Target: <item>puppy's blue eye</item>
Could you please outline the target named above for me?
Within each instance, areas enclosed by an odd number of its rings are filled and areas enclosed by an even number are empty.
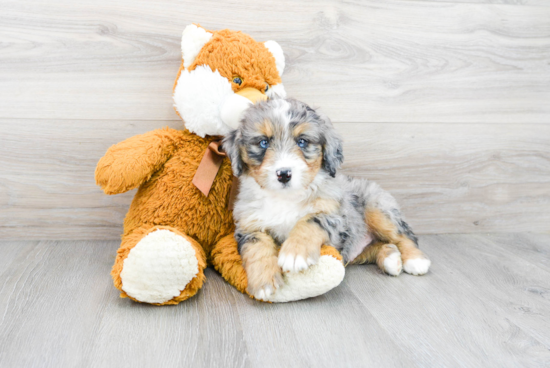
[[[265,139],[261,141],[260,142],[259,144],[261,148],[266,149],[268,146],[268,140]]]
[[[300,138],[298,141],[298,145],[300,148],[304,148],[306,147],[308,143],[307,140],[303,139],[304,138]]]
[[[242,83],[242,79],[239,77],[234,77],[233,82],[234,83],[240,86]]]

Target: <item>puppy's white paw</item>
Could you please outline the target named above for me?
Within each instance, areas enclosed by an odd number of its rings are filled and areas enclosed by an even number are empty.
[[[401,254],[397,251],[393,253],[392,253],[384,259],[384,271],[388,274],[393,276],[397,276],[401,274],[403,268],[402,263]]]
[[[307,269],[309,266],[305,259],[302,256],[298,255],[295,260],[294,265],[295,272],[299,272]]]
[[[278,259],[278,265],[282,268],[283,272],[300,272],[306,270],[311,265],[317,263],[312,258],[308,257],[307,261],[303,256],[290,253],[288,254],[281,252]]]
[[[410,259],[405,262],[404,267],[405,272],[406,272],[413,275],[423,275],[427,273],[431,265],[431,261],[429,259],[425,258],[416,258],[414,259]]]
[[[310,240],[303,238],[290,237],[282,244],[278,258],[278,264],[281,268],[283,272],[301,272],[307,270],[312,265],[317,264],[320,254],[321,244],[316,244]]]
[[[262,300],[266,301],[269,300],[272,295],[274,290],[273,290],[272,286],[268,285],[266,285],[257,292],[254,296],[254,298],[258,300]]]

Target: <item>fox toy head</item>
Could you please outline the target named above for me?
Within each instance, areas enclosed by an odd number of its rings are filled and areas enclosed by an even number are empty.
[[[187,129],[201,137],[217,135],[224,135],[237,128],[243,113],[250,105],[258,101],[287,97],[281,79],[285,65],[283,51],[276,41],[257,42],[246,34],[230,30],[208,31],[196,25],[188,25],[183,32],[181,45],[182,51],[182,63],[173,89],[174,107],[185,123]]]

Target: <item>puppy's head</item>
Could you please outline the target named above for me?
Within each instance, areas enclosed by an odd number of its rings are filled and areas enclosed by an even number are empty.
[[[233,171],[236,176],[245,175],[251,176],[263,189],[278,190],[302,190],[307,188],[319,174],[327,174],[334,177],[343,161],[342,142],[328,118],[321,115],[304,103],[291,99],[278,99],[256,104],[247,110],[238,129],[226,136],[222,145],[232,161]]]

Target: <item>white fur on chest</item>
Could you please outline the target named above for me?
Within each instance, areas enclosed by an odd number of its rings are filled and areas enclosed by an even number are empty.
[[[242,181],[239,195],[234,210],[234,215],[237,225],[243,224],[246,228],[248,224],[254,224],[258,231],[267,231],[279,241],[284,241],[299,220],[311,212],[311,208],[302,194],[287,192],[275,192],[263,190],[255,183],[252,178],[247,178]]]

